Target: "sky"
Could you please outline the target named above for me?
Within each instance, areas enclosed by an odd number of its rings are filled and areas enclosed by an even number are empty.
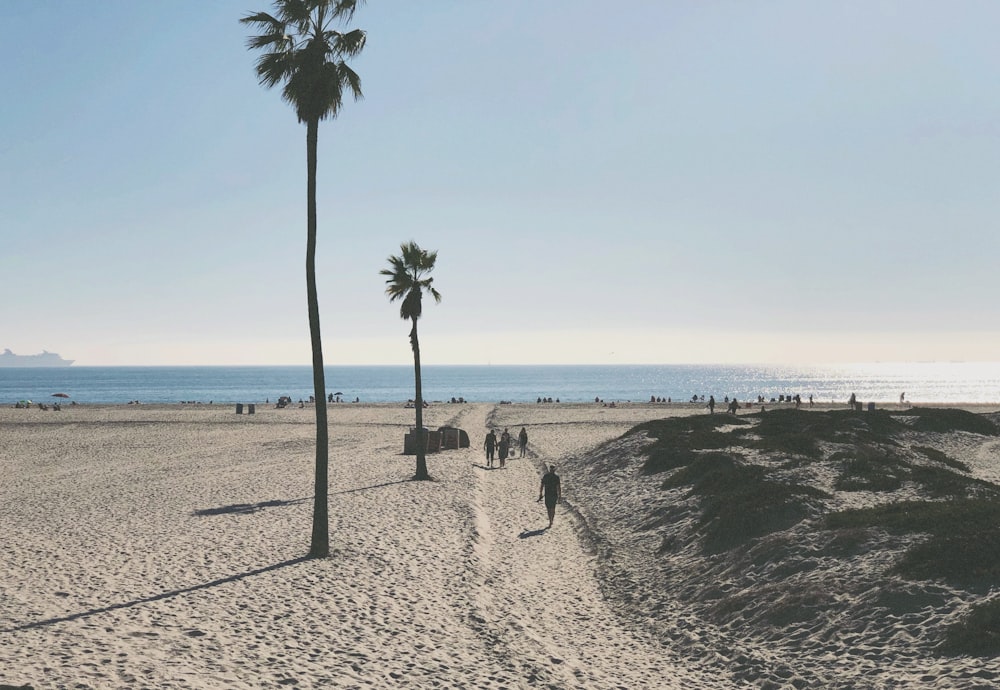
[[[344,365],[412,363],[407,324],[384,294],[387,259],[409,240],[439,253],[433,281],[443,301],[426,301],[419,327],[423,364],[825,363],[830,362],[1000,360],[1000,303],[994,295],[1000,246],[1000,4],[990,0],[957,2],[852,0],[775,1],[557,0],[368,0],[348,27],[367,31],[367,46],[350,64],[361,75],[364,100],[345,104],[319,131],[317,267],[325,362]],[[0,0],[0,64],[5,65],[0,120],[0,344],[21,355],[51,350],[82,365],[310,364],[305,288],[306,197],[305,130],[277,90],[259,86],[241,17],[273,6],[263,1]]]

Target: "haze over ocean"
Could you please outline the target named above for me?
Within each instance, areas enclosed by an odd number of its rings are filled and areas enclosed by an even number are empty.
[[[898,402],[901,392],[914,404],[1000,402],[1000,362],[958,363],[885,363],[799,366],[763,365],[502,365],[458,366],[431,365],[422,367],[424,398],[432,402],[461,397],[470,402],[531,402],[548,397],[565,402],[619,401],[648,402],[652,396],[683,403],[694,395],[715,396],[718,401],[735,395],[740,401],[800,394],[805,401],[811,394],[818,403],[845,402],[853,392],[859,401]],[[303,366],[73,367],[53,368],[0,368],[0,404],[13,404],[20,400],[51,401],[53,393],[64,393],[77,403],[114,404],[138,401],[145,403],[212,402],[218,403],[275,401],[281,395],[307,400],[312,393],[311,367]],[[403,402],[414,397],[412,366],[327,366],[326,371],[327,393],[340,393],[344,401],[379,402]]]

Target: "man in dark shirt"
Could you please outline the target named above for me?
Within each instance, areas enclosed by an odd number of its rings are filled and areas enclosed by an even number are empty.
[[[484,448],[486,452],[488,467],[493,468],[493,463],[495,450],[497,443],[497,439],[493,430],[491,429],[486,436],[484,443]]]
[[[549,528],[551,528],[553,523],[556,503],[561,499],[561,485],[559,476],[555,472],[555,465],[550,465],[546,474],[542,477],[540,486],[538,502],[542,500],[544,494],[545,503],[549,520]]]

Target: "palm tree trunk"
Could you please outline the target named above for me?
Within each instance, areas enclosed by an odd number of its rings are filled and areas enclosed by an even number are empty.
[[[422,416],[423,404],[419,345],[417,333],[417,319],[412,319],[413,326],[410,334],[411,344],[414,355],[415,377],[415,394],[417,434],[416,457],[416,473],[414,478],[418,480],[425,480],[430,479],[426,462],[426,455],[427,435],[424,431]]]
[[[307,121],[307,173],[308,177],[307,192],[307,237],[306,270],[308,313],[311,340],[316,422],[315,490],[311,542],[309,556],[316,558],[328,557],[329,553],[328,498],[328,434],[324,366],[322,348],[315,264],[317,232],[316,187],[318,131],[318,119]]]

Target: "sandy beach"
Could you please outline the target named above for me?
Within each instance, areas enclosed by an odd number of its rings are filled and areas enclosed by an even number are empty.
[[[885,613],[872,606],[840,621],[789,625],[780,636],[748,616],[742,626],[707,619],[682,571],[702,567],[687,551],[666,559],[655,551],[669,525],[641,531],[620,518],[660,496],[660,478],[639,478],[632,462],[643,448],[605,447],[641,421],[704,413],[700,406],[495,404],[433,404],[423,415],[427,427],[456,426],[469,432],[471,447],[428,455],[432,482],[413,482],[414,458],[402,454],[404,433],[413,425],[413,411],[397,404],[331,406],[330,559],[306,560],[311,516],[314,422],[312,409],[258,407],[255,415],[236,415],[230,406],[72,406],[57,412],[0,408],[0,523],[5,533],[0,558],[0,684],[36,688],[473,688],[995,687],[1000,671],[997,659],[930,655],[933,627],[957,618],[971,602],[956,591],[936,609],[902,613],[885,634]],[[947,442],[978,478],[1000,481],[1000,442],[963,434]],[[529,433],[528,455],[510,459],[504,469],[486,469],[481,444],[488,427],[516,431],[524,425]],[[537,496],[542,463],[557,463],[565,493],[551,530]],[[613,453],[621,470],[596,477],[589,466],[599,445],[606,464]],[[816,568],[816,586],[836,589],[842,583]],[[747,581],[719,567],[712,576],[748,587]]]

